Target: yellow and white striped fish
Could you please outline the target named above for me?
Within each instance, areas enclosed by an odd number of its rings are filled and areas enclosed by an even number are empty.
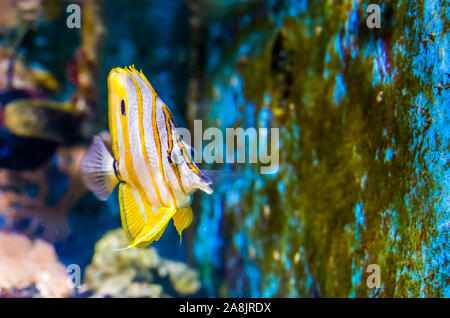
[[[82,164],[83,178],[88,188],[101,200],[105,200],[110,196],[117,184],[119,184],[119,198],[122,226],[131,244],[127,247],[145,247],[161,237],[171,218],[181,238],[182,231],[192,223],[193,213],[190,206],[193,192],[198,189],[210,194],[214,191],[209,187],[211,181],[202,174],[190,156],[190,147],[182,139],[172,116],[168,108],[154,90],[144,75],[132,66],[127,68],[115,68],[111,70],[108,79],[109,126],[111,138],[112,157],[99,136],[95,136]]]

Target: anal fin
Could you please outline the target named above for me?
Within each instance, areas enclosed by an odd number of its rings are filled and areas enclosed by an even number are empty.
[[[151,220],[144,226],[139,234],[129,246],[124,249],[127,249],[133,247],[145,247],[149,245],[155,241],[159,240],[164,232],[170,220],[176,212],[177,210],[174,208],[161,207],[155,215],[152,215]]]
[[[119,186],[119,200],[121,216],[122,226],[130,242],[133,242],[139,235],[147,223],[145,211],[141,200],[138,193],[126,183],[121,183]]]
[[[182,236],[182,231],[186,228],[192,223],[193,217],[193,212],[191,207],[188,207],[177,210],[173,217],[174,225],[176,228],[180,236],[180,242],[181,244]]]

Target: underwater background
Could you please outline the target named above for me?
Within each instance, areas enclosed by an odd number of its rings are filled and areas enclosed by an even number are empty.
[[[0,0],[0,297],[449,297],[450,122],[449,1],[439,0],[382,1],[232,0],[100,1]],[[179,126],[192,129],[195,118],[203,120],[203,129],[210,127],[279,128],[279,164],[277,174],[260,174],[260,164],[203,164],[200,168],[233,171],[235,177],[218,179],[212,195],[196,192],[193,199],[194,221],[185,231],[181,245],[176,228],[169,225],[163,237],[148,248],[114,252],[128,242],[121,228],[117,191],[104,203],[87,190],[80,176],[81,163],[94,133],[108,134],[106,77],[112,68],[132,65],[141,70],[171,110]],[[81,6],[81,28],[68,28],[69,4]],[[368,28],[369,4],[379,4],[381,28]],[[374,288],[369,284],[371,263],[380,269],[380,286]]]

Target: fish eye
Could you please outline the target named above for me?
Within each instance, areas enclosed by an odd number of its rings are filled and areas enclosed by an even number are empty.
[[[125,116],[126,112],[125,104],[125,100],[123,98],[121,101],[121,112],[122,116]]]

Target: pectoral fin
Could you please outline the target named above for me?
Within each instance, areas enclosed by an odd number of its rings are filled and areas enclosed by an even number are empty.
[[[119,181],[114,170],[114,159],[107,149],[103,142],[99,136],[94,136],[92,143],[84,157],[81,170],[83,179],[87,187],[102,201],[107,200],[115,188]]]

